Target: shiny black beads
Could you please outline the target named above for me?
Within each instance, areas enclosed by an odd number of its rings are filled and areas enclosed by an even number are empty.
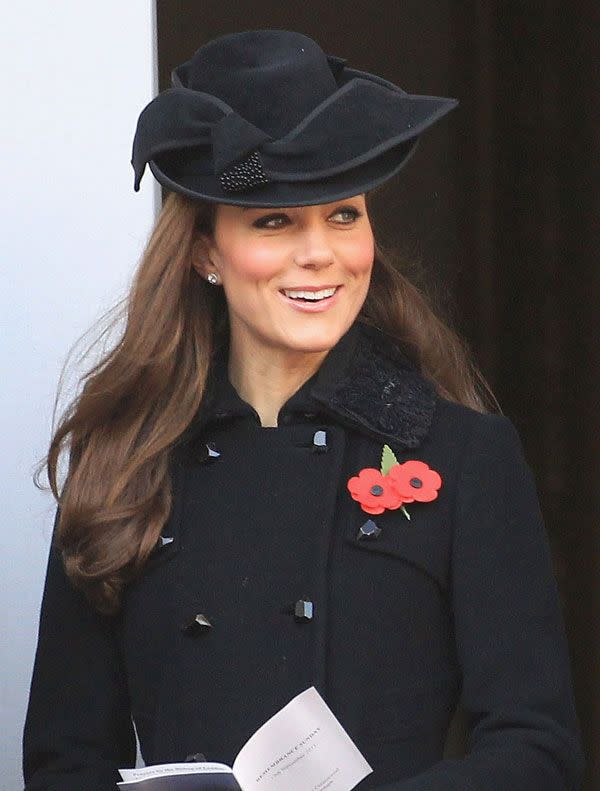
[[[246,191],[260,185],[269,183],[270,179],[265,172],[260,157],[257,152],[253,152],[246,159],[223,172],[219,177],[220,182],[223,190],[229,192],[241,192]]]

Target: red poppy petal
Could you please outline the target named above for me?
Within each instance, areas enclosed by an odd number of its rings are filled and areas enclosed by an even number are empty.
[[[430,502],[438,497],[438,490],[429,489],[419,493],[414,499],[421,502]]]
[[[373,468],[364,468],[359,472],[359,476],[362,480],[370,482],[379,482],[383,477],[379,469]]]
[[[358,475],[349,479],[347,483],[347,487],[353,497],[356,501],[360,502],[363,509],[370,513],[382,513],[390,502],[395,502],[395,493],[379,470],[372,468],[363,468]],[[371,491],[374,486],[381,487],[381,491],[378,495]]]
[[[348,481],[347,487],[353,496],[360,497],[362,493],[369,489],[361,483],[358,478],[354,478]]]
[[[397,469],[394,467],[391,468],[388,474],[389,479],[399,496],[403,497],[413,497],[414,488],[410,484],[410,479],[415,476],[406,473],[409,472],[401,466],[403,465],[397,465]]]
[[[392,510],[398,508],[402,504],[402,500],[394,491],[388,490],[382,497],[382,504],[387,508]]]
[[[361,507],[364,512],[371,514],[379,514],[383,513],[385,509],[383,505],[375,506],[371,506],[361,503]]]
[[[353,499],[363,504],[378,505],[379,498],[374,497],[367,492],[363,491],[355,493],[351,493]]]
[[[396,490],[402,497],[424,502],[433,500],[437,495],[436,490],[440,488],[442,481],[440,475],[423,462],[416,460],[410,460],[402,464],[394,465],[390,470],[388,474]],[[421,488],[414,487],[411,483],[412,478],[417,478],[423,483]]]
[[[414,498],[406,497],[398,497],[393,505],[389,505],[388,508],[391,510],[395,510],[408,503],[414,502]]]
[[[364,468],[347,481],[347,488],[354,500],[360,503],[362,510],[370,514],[382,514],[386,509],[395,510],[406,504],[416,501],[429,501],[437,498],[437,489],[441,484],[441,479],[437,472],[431,470],[427,464],[418,460],[410,460],[401,464],[397,463],[392,466],[385,476],[377,468]],[[422,483],[421,489],[412,486],[410,480],[417,476]],[[381,487],[380,494],[375,494],[370,490],[375,486]]]
[[[442,482],[441,476],[434,470],[429,470],[427,478],[427,484],[438,490],[441,486]]]
[[[430,468],[427,464],[421,461],[417,460],[408,460],[401,465],[406,472],[411,475],[420,477],[425,475]]]

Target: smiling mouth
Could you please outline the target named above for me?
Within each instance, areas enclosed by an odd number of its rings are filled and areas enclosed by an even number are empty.
[[[280,293],[291,299],[300,302],[308,302],[315,303],[332,297],[336,293],[340,286],[336,286],[334,287],[326,288],[319,290],[302,290],[280,289]]]

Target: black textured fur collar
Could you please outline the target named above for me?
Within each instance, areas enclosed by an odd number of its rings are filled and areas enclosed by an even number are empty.
[[[332,414],[340,423],[363,432],[377,439],[405,448],[417,448],[429,431],[437,399],[434,385],[426,380],[416,367],[384,333],[357,320],[331,350],[316,373],[284,404],[279,414],[279,420],[285,423],[287,414],[294,412]],[[230,383],[227,372],[228,349],[222,348],[211,367],[206,396],[197,415],[181,440],[189,441],[209,422],[244,415],[251,415],[260,420],[253,407],[242,399]]]
[[[409,449],[417,447],[429,431],[436,403],[436,393],[433,385],[423,377],[414,364],[400,351],[395,343],[380,331],[357,321],[323,363],[311,394],[320,404],[346,424],[358,428],[375,437]]]

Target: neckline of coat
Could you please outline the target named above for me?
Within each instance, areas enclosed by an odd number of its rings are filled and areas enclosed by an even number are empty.
[[[397,343],[382,331],[357,319],[329,352],[320,367],[283,405],[279,414],[281,420],[294,413],[331,416],[342,424],[377,439],[404,448],[414,448],[420,445],[430,428],[437,399],[434,385],[423,376],[415,365],[400,349]],[[228,348],[225,344],[217,349],[209,370],[206,392],[198,412],[180,439],[180,443],[192,441],[209,423],[244,416],[252,416],[258,421],[258,415],[252,406],[241,398],[229,380],[227,369]]]

